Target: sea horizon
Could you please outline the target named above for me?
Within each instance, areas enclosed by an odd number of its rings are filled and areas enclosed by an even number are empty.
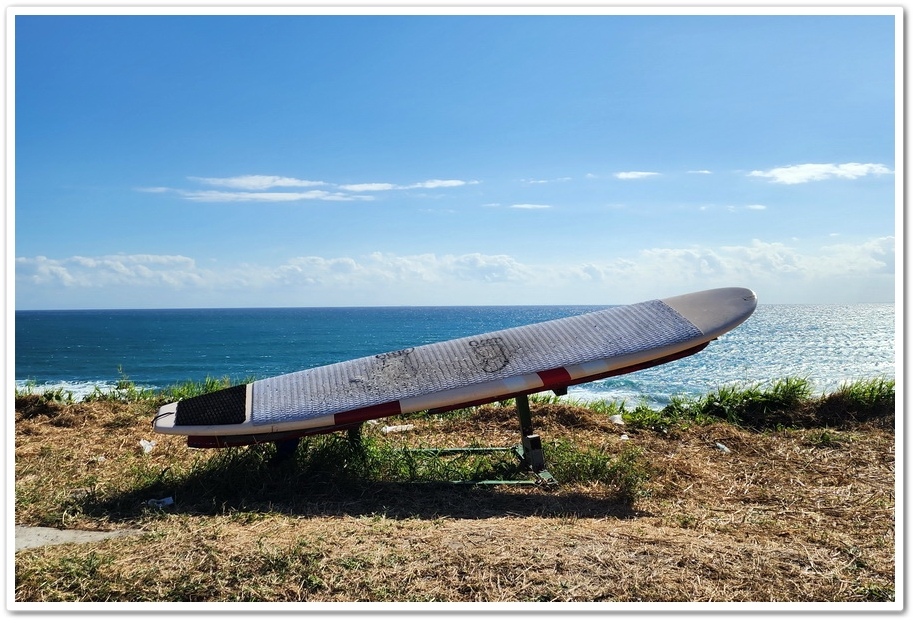
[[[17,310],[14,381],[18,391],[60,388],[82,398],[97,388],[110,389],[126,378],[141,388],[158,389],[213,378],[238,381],[264,378],[372,355],[602,309],[612,305],[473,305],[465,306],[280,307],[29,310]],[[762,303],[745,323],[714,341],[702,353],[658,367],[570,388],[570,397],[588,400],[645,401],[663,407],[673,395],[702,395],[722,384],[771,382],[786,377],[809,377],[816,391],[827,391],[849,380],[896,376],[896,307],[888,303],[826,304],[790,304]]]
[[[611,307],[632,304],[628,303],[523,303],[514,304],[494,303],[492,304],[389,304],[367,305],[305,305],[221,306],[185,307],[84,307],[62,308],[33,308],[13,309],[13,313],[28,312],[57,312],[80,311],[95,312],[124,311],[206,311],[229,310],[272,310],[295,309],[330,309],[423,308],[483,308],[588,307]],[[783,306],[846,306],[869,305],[895,305],[897,301],[859,301],[850,302],[759,302],[758,306],[774,305]]]

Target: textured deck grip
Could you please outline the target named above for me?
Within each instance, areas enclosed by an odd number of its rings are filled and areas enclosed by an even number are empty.
[[[179,401],[175,417],[175,426],[222,425],[243,423],[246,418],[246,385],[239,385],[222,390]]]
[[[401,350],[256,381],[252,385],[252,423],[257,425],[306,420],[445,391],[649,350],[702,337],[702,331],[660,299],[632,305],[612,308],[572,317]]]

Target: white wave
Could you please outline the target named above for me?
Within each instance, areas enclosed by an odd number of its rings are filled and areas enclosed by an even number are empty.
[[[111,393],[117,389],[117,383],[110,381],[60,381],[39,383],[29,380],[22,380],[16,379],[15,384],[16,394],[32,394],[39,395],[49,392],[58,392],[65,397],[69,396],[73,401],[78,402],[95,393]],[[141,387],[139,385],[135,387],[139,390],[156,388]]]

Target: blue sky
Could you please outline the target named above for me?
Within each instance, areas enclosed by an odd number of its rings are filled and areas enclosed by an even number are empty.
[[[896,228],[895,27],[893,15],[521,15],[167,16],[17,15],[15,19],[15,307],[19,309],[368,305],[619,304],[730,285],[754,288],[763,303],[893,302],[900,233]]]

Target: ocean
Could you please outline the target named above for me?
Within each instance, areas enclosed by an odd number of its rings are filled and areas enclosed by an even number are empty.
[[[106,391],[125,376],[139,387],[159,389],[189,381],[228,377],[234,382],[263,378],[336,362],[601,309],[593,306],[503,306],[495,307],[402,307],[27,311],[15,311],[15,381],[17,389],[64,389],[80,399],[97,387]],[[817,393],[832,391],[845,382],[861,379],[895,378],[895,306],[891,304],[825,305],[761,305],[750,319],[697,354],[663,366],[570,388],[569,399],[585,401],[602,400],[625,401],[630,408],[644,402],[655,409],[666,405],[673,395],[700,396],[728,384],[768,383],[788,376],[809,378]]]

